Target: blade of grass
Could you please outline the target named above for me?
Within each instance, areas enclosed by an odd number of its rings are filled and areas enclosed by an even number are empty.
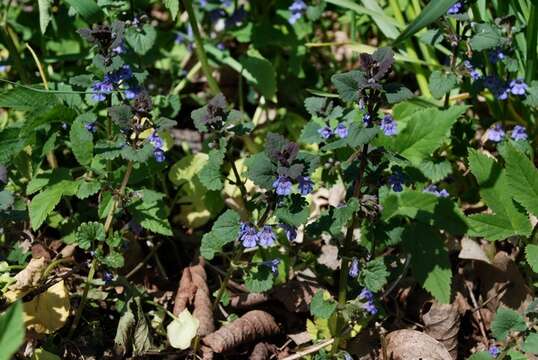
[[[527,49],[526,70],[525,79],[528,84],[535,78],[536,72],[537,53],[538,37],[538,13],[535,4],[531,3],[530,7],[530,11],[528,23],[527,28]]]
[[[392,24],[394,26],[404,28],[396,20],[389,16],[388,16],[382,12],[375,11],[367,8],[363,6],[357,4],[353,1],[349,0],[326,0],[326,2],[338,6],[352,10],[360,14],[364,14],[368,15],[372,17],[376,17],[379,19],[383,19],[384,22]]]
[[[427,26],[436,20],[441,16],[447,12],[447,10],[458,0],[431,0],[428,4],[413,22],[406,27],[405,29],[400,35],[394,42],[394,46],[401,44],[423,28]]]
[[[388,38],[392,39],[396,39],[400,34],[400,32],[394,24],[385,20],[386,16],[381,17],[377,15],[372,15],[372,18],[382,33]],[[377,0],[361,0],[364,6],[369,9],[378,13],[383,13],[383,8],[379,5]]]

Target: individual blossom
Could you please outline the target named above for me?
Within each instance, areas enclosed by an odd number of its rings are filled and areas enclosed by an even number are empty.
[[[431,184],[427,186],[423,191],[424,192],[430,193],[438,197],[446,198],[450,195],[446,189],[439,189],[435,184]]]
[[[259,238],[258,237],[258,233],[256,229],[252,224],[243,222],[240,225],[240,229],[238,238],[239,240],[245,248],[252,248],[256,246],[258,242]]]
[[[96,131],[96,126],[95,122],[89,122],[91,123],[87,123],[84,125],[85,129],[89,131],[90,132],[95,133]]]
[[[351,261],[348,273],[350,277],[354,278],[358,277],[360,271],[359,262],[357,258],[355,257],[353,257]]]
[[[365,114],[362,119],[363,120],[363,124],[367,127],[373,126],[372,125],[372,120],[370,114]]]
[[[501,142],[505,135],[505,131],[503,129],[501,124],[497,123],[492,128],[488,129],[487,134],[487,135],[488,140],[495,142]]]
[[[528,137],[525,127],[518,125],[517,125],[513,128],[511,136],[513,140],[517,141],[522,140],[526,140]]]
[[[499,100],[506,100],[508,99],[509,91],[510,89],[506,87],[503,86],[496,89],[494,92],[495,97]]]
[[[490,90],[498,100],[504,100],[508,99],[509,89],[504,82],[500,80],[497,76],[493,75],[485,77],[483,81],[484,86]]]
[[[297,229],[289,224],[288,224],[283,223],[279,224],[279,227],[283,229],[286,237],[288,240],[289,241],[293,241],[296,239],[297,235]]]
[[[385,115],[381,121],[381,123],[380,127],[386,136],[395,136],[396,132],[397,126],[395,121],[391,115]]]
[[[456,2],[448,9],[447,14],[451,15],[460,14],[463,9],[463,4],[460,2]]]
[[[494,358],[496,358],[501,352],[500,348],[495,345],[493,345],[488,349],[488,353]]]
[[[523,79],[517,78],[519,79],[512,80],[509,85],[510,92],[515,95],[525,95],[528,86],[524,81]]]
[[[501,61],[505,59],[505,55],[501,49],[497,48],[488,52],[488,57],[490,61],[492,64],[496,64],[499,61]]]
[[[472,64],[469,60],[465,60],[463,63],[464,66],[469,73],[470,77],[474,80],[477,80],[481,78],[481,74],[480,73]]]
[[[124,95],[126,99],[131,100],[135,98],[140,92],[141,90],[140,88],[135,86],[136,87],[128,87],[128,88],[124,90]]]
[[[156,161],[160,163],[163,162],[166,158],[163,150],[161,149],[156,148],[153,152],[153,155]]]
[[[365,288],[364,287],[358,297],[359,300],[364,301],[363,305],[362,303],[362,308],[368,312],[369,314],[373,315],[377,314],[378,310],[374,303],[374,294],[369,290]]]
[[[374,297],[374,294],[369,290],[367,288],[363,288],[361,291],[361,292],[358,297],[360,300],[373,301]]]
[[[378,310],[374,303],[370,301],[371,302],[367,302],[363,304],[362,303],[362,308],[368,312],[369,314],[373,315],[377,314]]]
[[[289,178],[284,176],[278,176],[276,180],[274,181],[273,186],[273,187],[278,195],[285,196],[290,194],[292,189],[292,184]]]
[[[389,176],[388,181],[391,186],[392,190],[396,192],[401,192],[403,189],[404,178],[402,173],[400,171],[396,171],[391,175]]]
[[[307,176],[299,176],[297,179],[300,194],[304,196],[308,195],[313,189],[313,183],[309,177]]]
[[[272,245],[273,245],[276,240],[276,236],[271,226],[267,225],[265,225],[258,233],[258,239],[260,246],[264,247],[268,247]]]
[[[97,82],[93,84],[92,89],[93,95],[92,93],[92,98],[93,100],[98,102],[103,101],[106,99],[106,95],[111,93],[113,90],[113,84],[107,81],[100,81],[102,82]]]
[[[288,21],[292,25],[296,23],[303,15],[306,12],[307,6],[303,0],[294,0],[292,4],[290,5],[289,10],[291,13],[291,15]]]
[[[261,265],[263,265],[269,268],[271,268],[270,269],[274,276],[278,276],[278,267],[280,263],[280,259],[276,258],[274,259],[262,262]]]
[[[106,285],[109,285],[113,280],[113,274],[111,272],[107,271],[105,271],[103,275],[103,279]]]
[[[162,149],[164,145],[164,143],[162,139],[158,134],[157,131],[153,131],[153,133],[148,137],[148,141],[154,146],[154,148]]]
[[[327,126],[324,127],[319,129],[318,132],[322,138],[327,139],[331,137],[332,135],[332,130]]]
[[[346,138],[348,135],[348,130],[344,123],[339,123],[334,130],[334,133],[340,138]]]

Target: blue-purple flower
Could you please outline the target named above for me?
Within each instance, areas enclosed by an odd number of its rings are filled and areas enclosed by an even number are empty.
[[[402,173],[400,171],[396,170],[393,174],[389,176],[388,181],[391,186],[393,191],[397,192],[401,192],[403,189],[404,177]]]
[[[373,315],[377,314],[378,310],[374,303],[374,294],[369,290],[365,288],[363,288],[363,289],[360,294],[359,293],[358,299],[364,301],[363,305],[362,303],[362,308],[368,312],[369,314]]]
[[[522,140],[526,140],[528,137],[525,127],[524,127],[520,125],[517,125],[513,128],[511,136],[513,140],[517,141]]]
[[[92,98],[93,100],[98,102],[103,101],[106,99],[106,95],[111,93],[113,90],[113,84],[107,81],[100,81],[102,82],[97,82],[93,84],[92,89],[93,95],[92,93]]]
[[[495,345],[493,345],[488,349],[488,353],[494,358],[496,358],[501,352],[500,348]]]
[[[525,95],[528,86],[524,81],[523,79],[519,78],[518,79],[512,80],[509,85],[510,92],[515,95]]]
[[[136,87],[130,87],[124,90],[124,95],[126,99],[130,100],[135,98],[141,91],[141,89],[140,88],[135,86]]]
[[[90,132],[95,133],[96,131],[96,126],[95,122],[89,122],[91,123],[87,123],[84,125],[85,129],[89,131]]]
[[[261,265],[263,265],[269,268],[271,268],[270,269],[274,276],[278,276],[278,267],[280,263],[280,259],[276,258],[274,259],[262,262]]]
[[[440,189],[437,185],[433,184],[431,184],[427,186],[423,191],[424,192],[430,193],[438,197],[446,198],[450,195],[446,189]]]
[[[306,11],[307,7],[306,3],[302,0],[294,0],[292,4],[290,5],[289,10],[291,12],[291,16],[288,20],[289,23],[293,25],[294,24],[301,18]]]
[[[158,148],[162,149],[164,145],[164,143],[162,139],[158,134],[157,131],[153,131],[153,133],[148,137],[148,141],[156,148]]]
[[[156,161],[160,163],[165,161],[166,158],[163,150],[161,149],[155,148],[153,151],[153,155]]]
[[[258,232],[254,226],[250,223],[242,222],[240,225],[240,229],[238,239],[240,240],[244,248],[251,248],[256,247],[259,239],[258,236]]]
[[[458,14],[462,11],[463,7],[463,4],[460,2],[456,2],[448,9],[447,14],[452,15]]]
[[[381,123],[380,127],[386,136],[395,136],[397,127],[396,122],[391,115],[387,114],[388,115],[385,115],[381,121]]]
[[[469,60],[465,60],[463,63],[464,66],[473,80],[477,80],[481,78],[481,75],[479,71],[477,70],[476,69]]]
[[[285,196],[290,194],[292,189],[292,185],[291,181],[288,177],[282,176],[278,176],[276,180],[273,183],[273,187],[278,195]]]
[[[332,135],[332,131],[330,127],[326,126],[319,129],[318,128],[318,132],[323,139],[329,139]]]
[[[487,130],[487,136],[488,140],[495,142],[501,142],[503,139],[505,135],[505,131],[503,129],[501,124],[497,123],[491,128]]]
[[[348,130],[344,123],[339,123],[336,127],[334,131],[335,134],[340,138],[346,138],[348,135]]]
[[[287,239],[289,240],[287,241],[293,241],[295,240],[297,236],[297,232],[296,228],[290,225],[285,223],[282,223],[278,225],[283,229]]]
[[[304,196],[308,195],[313,189],[313,183],[311,179],[307,176],[299,176],[297,179],[300,194]]]
[[[258,233],[258,237],[259,245],[263,247],[268,247],[272,245],[273,245],[276,240],[276,236],[271,226],[267,225],[265,225]]]
[[[113,274],[111,272],[107,271],[106,270],[103,274],[103,279],[106,285],[109,285],[113,280]]]
[[[360,272],[359,262],[357,258],[355,257],[353,257],[351,261],[348,273],[350,277],[354,278],[358,277],[358,276]]]
[[[505,59],[506,56],[505,55],[501,49],[497,48],[488,52],[488,57],[491,63],[495,64],[496,63]]]
[[[366,127],[370,127],[372,124],[372,122],[370,114],[365,114],[362,119],[364,124]]]

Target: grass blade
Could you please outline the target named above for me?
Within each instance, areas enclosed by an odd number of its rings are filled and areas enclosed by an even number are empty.
[[[401,43],[412,36],[416,33],[423,28],[427,26],[436,20],[441,16],[447,12],[447,10],[458,0],[431,0],[428,4],[414,21],[409,25],[407,27],[394,42],[395,46]]]
[[[390,22],[386,21],[386,16],[382,17],[378,15],[372,15],[372,18],[378,27],[381,32],[388,38],[392,39],[396,39],[400,34],[400,32],[395,25]],[[379,4],[377,0],[362,0],[363,5],[367,8],[371,10],[379,13],[383,13],[383,10]]]
[[[527,49],[526,70],[525,79],[528,84],[535,78],[536,72],[537,53],[538,37],[538,13],[535,4],[531,3],[530,7],[531,6],[527,28]]]
[[[397,21],[391,17],[381,12],[369,9],[369,8],[359,5],[354,2],[350,0],[326,0],[326,2],[338,6],[355,11],[359,14],[364,14],[368,15],[372,17],[377,17],[378,19],[383,21],[394,26],[399,27],[399,25]]]

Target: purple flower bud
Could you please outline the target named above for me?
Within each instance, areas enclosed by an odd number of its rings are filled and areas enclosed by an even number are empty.
[[[290,225],[283,223],[279,224],[279,226],[284,230],[286,237],[289,240],[287,241],[292,241],[296,239],[297,235],[297,231],[296,228]]]
[[[161,149],[155,148],[153,152],[154,157],[156,161],[160,163],[165,161],[165,157],[166,158],[163,150]]]
[[[252,248],[256,246],[258,242],[258,233],[256,229],[252,224],[243,222],[240,225],[240,229],[238,238],[242,243],[243,247],[248,248]]]
[[[488,353],[494,358],[496,358],[501,352],[500,348],[495,345],[493,345],[489,348]]]
[[[318,132],[323,139],[327,139],[331,137],[332,135],[332,130],[327,126],[324,127],[319,129]]]
[[[525,95],[528,85],[522,80],[524,79],[517,78],[519,79],[512,80],[509,85],[510,91],[512,94],[517,95]]]
[[[463,7],[463,6],[461,2],[456,2],[449,8],[447,12],[449,15],[453,15],[458,14],[462,11]]]
[[[274,259],[262,262],[261,265],[263,265],[269,267],[274,276],[278,276],[278,266],[280,263],[280,259],[276,258]]]
[[[258,232],[258,237],[260,246],[264,247],[268,247],[272,245],[273,245],[276,240],[276,236],[273,231],[272,227],[268,225],[265,225],[262,230]]]
[[[353,257],[350,264],[349,271],[348,273],[350,277],[354,278],[358,277],[360,270],[358,259],[355,257]]]
[[[290,194],[291,192],[292,184],[289,178],[284,176],[278,176],[277,178],[272,185],[278,195],[285,196]]]
[[[299,189],[300,194],[304,196],[308,195],[313,189],[313,183],[309,177],[308,176],[304,177],[300,176],[297,178]]]
[[[516,141],[522,140],[526,140],[528,137],[525,127],[518,125],[517,125],[513,128],[512,133],[511,138]]]
[[[449,196],[449,193],[444,189],[439,189],[435,184],[431,184],[427,186],[423,191],[424,192],[430,193],[438,197],[440,197],[444,198]]]
[[[504,138],[505,134],[501,124],[497,123],[491,128],[487,131],[487,136],[490,141],[496,142],[500,142]]]
[[[380,127],[386,136],[395,136],[397,127],[396,122],[391,115],[385,115],[382,120],[381,122],[381,126]]]
[[[403,189],[404,178],[402,173],[400,171],[396,171],[391,175],[389,176],[388,181],[391,186],[393,191],[397,192],[401,192]]]
[[[339,138],[346,138],[348,135],[348,130],[344,123],[339,123],[335,129],[334,132]]]

